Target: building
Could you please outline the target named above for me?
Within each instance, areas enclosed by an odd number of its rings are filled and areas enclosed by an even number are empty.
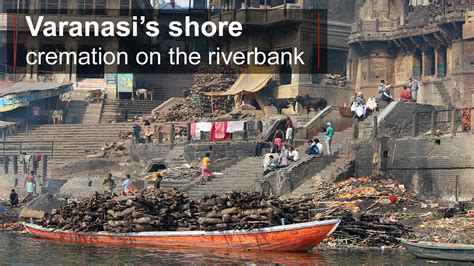
[[[314,1],[285,0],[259,1],[254,0],[244,1],[237,0],[233,1],[219,0],[211,4],[212,15],[211,20],[216,22],[221,21],[238,21],[244,26],[243,35],[238,38],[218,38],[214,40],[222,46],[222,51],[229,52],[241,51],[246,52],[253,51],[255,47],[267,52],[274,51],[281,52],[290,51],[294,48],[304,52],[303,59],[306,65],[283,65],[276,69],[276,77],[266,78],[261,76],[253,84],[258,84],[262,80],[270,80],[275,81],[252,89],[246,85],[253,83],[248,78],[245,85],[246,89],[241,92],[241,98],[244,102],[257,105],[261,108],[267,104],[268,96],[283,99],[307,94],[314,97],[326,97],[330,105],[342,105],[349,100],[351,92],[346,88],[330,87],[320,84],[321,74],[327,73],[344,75],[346,71],[346,63],[349,50],[346,41],[350,33],[350,27],[354,10],[354,2],[349,0]],[[319,15],[319,33],[320,38],[318,40],[318,13]],[[236,94],[234,87],[231,94]]]
[[[418,95],[418,102],[446,106],[452,105],[458,107],[472,107],[474,85],[474,28],[472,7],[472,0],[441,0],[433,1],[421,0],[401,1],[379,0],[357,0],[355,8],[356,12],[351,34],[348,43],[350,47],[350,55],[348,61],[347,75],[352,79],[352,84],[356,90],[361,90],[367,97],[378,95],[377,88],[381,79],[393,84],[395,89],[391,92],[395,99],[399,99],[402,86],[407,84],[409,78],[413,76],[420,81],[420,89]]]

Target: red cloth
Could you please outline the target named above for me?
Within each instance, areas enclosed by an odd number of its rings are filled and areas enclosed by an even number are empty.
[[[196,123],[191,123],[190,126],[190,135],[193,137],[195,137],[196,129]]]
[[[411,92],[407,89],[408,90],[404,90],[406,89],[402,90],[401,95],[401,101],[404,102],[409,102],[411,99]]]
[[[211,136],[211,140],[214,141],[225,140],[229,140],[230,138],[230,134],[226,133],[227,127],[227,121],[222,121],[224,122],[212,122]]]

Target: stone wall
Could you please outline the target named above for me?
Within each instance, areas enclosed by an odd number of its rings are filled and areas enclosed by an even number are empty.
[[[300,161],[289,166],[289,167],[278,170],[270,173],[261,179],[261,189],[265,191],[270,190],[273,195],[282,195],[290,193],[292,191],[307,180],[319,172],[336,159],[335,157],[331,156],[316,157],[312,156],[303,157]]]
[[[392,137],[399,138],[413,135],[413,118],[415,112],[431,112],[436,109],[434,106],[430,105],[410,103],[393,102],[378,116],[378,124],[379,134],[386,137]],[[429,131],[431,128],[431,115],[429,113],[418,116],[418,132],[423,133]]]
[[[408,190],[415,192],[421,199],[448,201],[454,201],[457,186],[458,200],[470,200],[474,198],[474,158],[471,150],[466,147],[474,146],[474,137],[470,135],[458,135],[455,137],[427,138],[381,139],[361,142],[353,146],[356,154],[356,177],[371,176],[373,168],[372,161],[374,152],[379,153],[381,158],[379,165],[381,169],[406,186]]]
[[[237,141],[235,142],[211,142],[191,144],[185,147],[185,157],[188,162],[198,162],[204,156],[206,152],[211,152],[211,160],[226,158],[243,158],[253,156],[255,142],[251,141]]]
[[[431,199],[438,199],[451,201],[455,201],[456,184],[457,186],[459,200],[470,200],[474,199],[474,159],[472,150],[467,147],[474,147],[474,137],[471,135],[459,135],[453,138],[449,137],[416,139],[411,138],[395,140],[387,165],[389,173],[406,185],[408,189],[417,193],[424,198]]]

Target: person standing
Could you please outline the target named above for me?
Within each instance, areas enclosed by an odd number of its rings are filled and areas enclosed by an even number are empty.
[[[33,108],[33,114],[34,122],[37,126],[39,124],[40,120],[40,116],[41,108],[37,105],[36,104]]]
[[[116,187],[115,181],[112,179],[112,175],[113,174],[109,173],[107,178],[103,181],[104,191],[112,193],[114,188]]]
[[[206,153],[205,155],[206,156],[202,158],[201,163],[201,184],[203,184],[206,182],[208,182],[212,174],[209,168],[210,160],[210,153]]]
[[[419,88],[418,82],[416,78],[412,77],[409,78],[409,83],[408,87],[410,88],[411,98],[412,101],[416,103],[417,101],[417,92]]]
[[[151,125],[151,124],[147,119],[144,123],[144,134],[146,138],[146,143],[152,143],[152,137],[154,134],[154,129]]]
[[[328,154],[328,155],[332,155],[331,150],[331,146],[334,134],[334,130],[332,126],[331,122],[327,122],[327,126],[325,135],[327,148]]]
[[[273,140],[274,144],[276,150],[274,152],[278,153],[280,150],[282,146],[284,136],[284,132],[279,128],[275,131]]]
[[[36,183],[34,175],[35,172],[33,171],[31,171],[29,175],[25,178],[25,182],[24,183],[25,189],[27,194],[36,194]]]
[[[294,129],[292,123],[292,122],[289,116],[287,116],[286,119],[286,125],[285,123],[286,129],[286,136],[285,134],[286,144],[289,145],[293,145],[293,139]]]
[[[20,162],[23,163],[23,173],[26,174],[27,174],[30,168],[31,155],[29,155],[25,152],[23,152],[20,156]]]
[[[260,131],[262,130],[258,130],[257,132],[256,143],[254,155],[255,157],[259,157],[262,156],[262,150],[264,142],[264,139],[263,132]]]
[[[135,142],[138,144],[140,141],[140,135],[141,129],[140,125],[136,124],[133,126],[133,130],[135,138]]]
[[[122,192],[124,195],[128,195],[130,190],[130,188],[132,184],[131,176],[130,175],[126,175],[126,179],[122,184]]]

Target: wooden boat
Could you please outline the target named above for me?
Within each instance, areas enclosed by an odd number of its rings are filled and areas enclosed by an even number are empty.
[[[431,259],[449,260],[464,261],[469,261],[474,262],[474,245],[445,243],[425,242],[426,241],[414,242],[405,240],[401,240],[402,245],[404,246],[406,250],[415,256],[420,258]]]
[[[334,220],[317,221],[270,227],[260,229],[246,230],[209,231],[162,231],[130,233],[90,232],[85,232],[75,233],[71,231],[58,230],[42,227],[38,225],[25,223],[24,226],[29,233],[36,237],[53,240],[72,243],[104,245],[130,245],[142,246],[180,248],[219,248],[249,250],[282,251],[307,251],[314,247],[335,230],[341,220],[333,219]]]

